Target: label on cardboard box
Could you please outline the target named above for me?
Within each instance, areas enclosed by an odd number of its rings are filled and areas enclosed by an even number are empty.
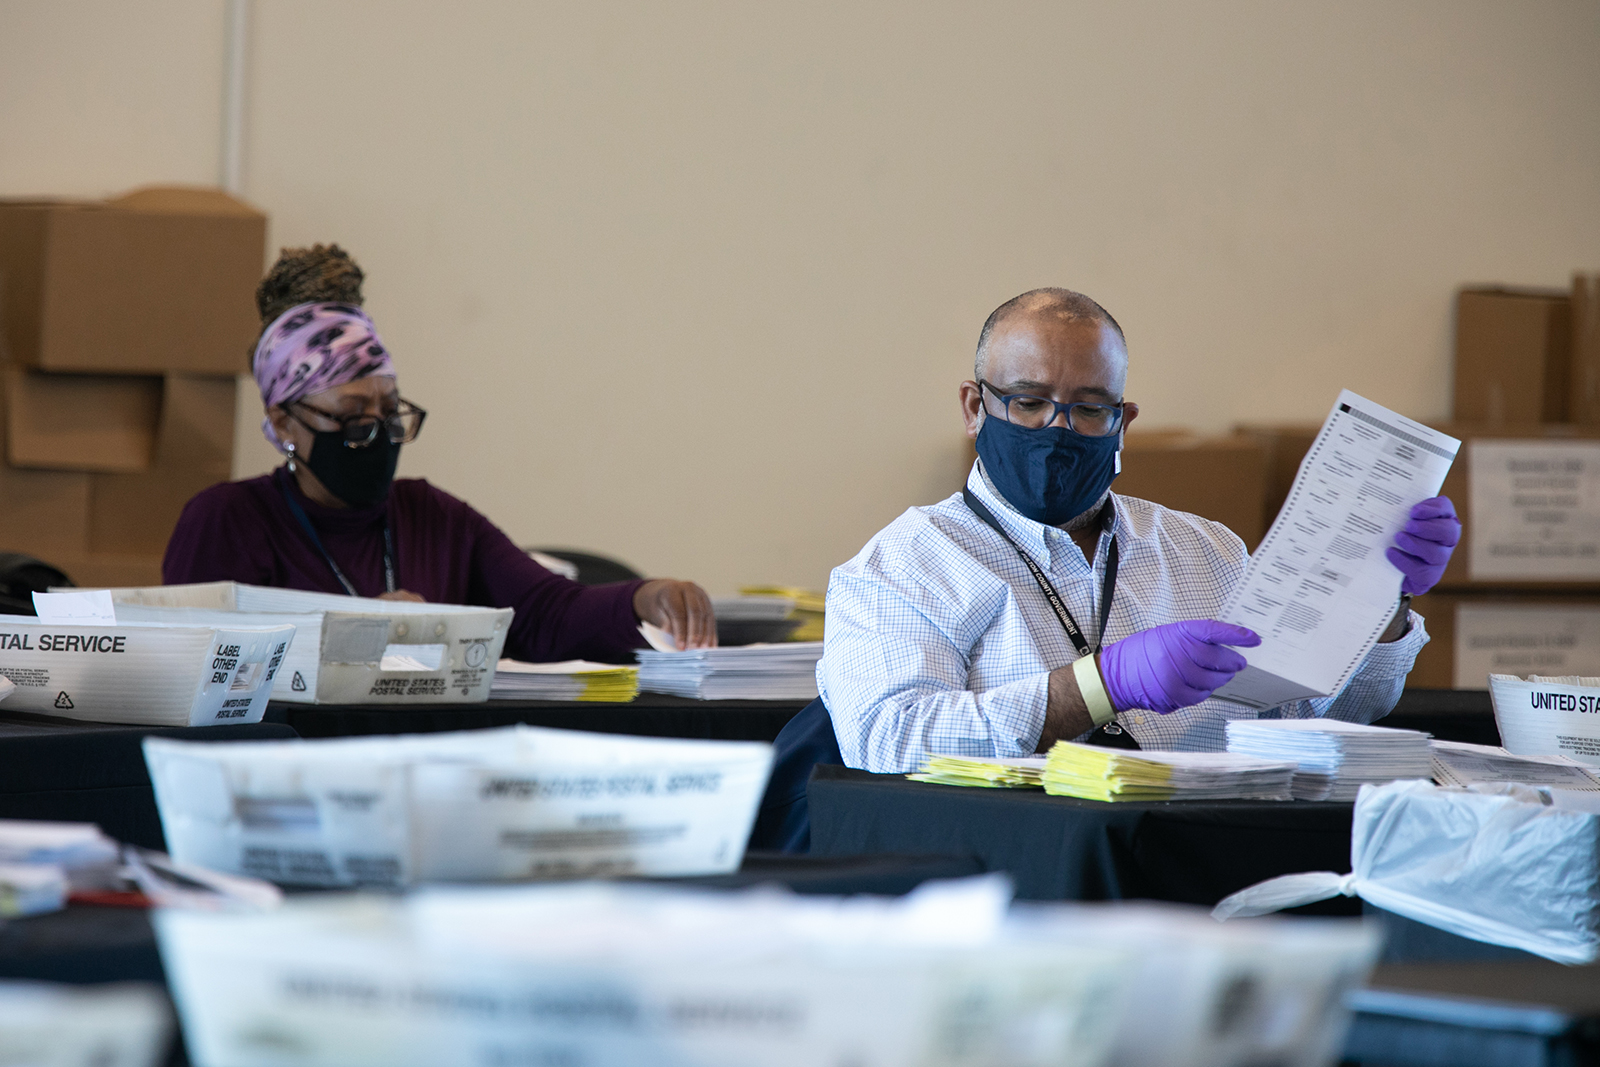
[[[1600,605],[1588,607],[1563,607],[1549,604],[1527,605],[1461,604],[1456,610],[1454,688],[1486,689],[1489,675],[1600,675]]]
[[[1504,580],[1571,581],[1600,580],[1600,441],[1547,441],[1477,440],[1470,442],[1470,517],[1469,578],[1475,581]]]

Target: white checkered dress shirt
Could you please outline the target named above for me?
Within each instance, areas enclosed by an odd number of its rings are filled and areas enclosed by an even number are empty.
[[[847,765],[877,772],[912,771],[931,753],[1007,757],[1033,755],[1045,720],[1048,673],[1079,656],[1027,568],[1010,545],[977,517],[957,494],[933,506],[911,508],[872,539],[855,558],[833,571],[827,593],[825,649],[816,674]],[[1173,620],[1216,618],[1241,577],[1248,557],[1241,539],[1218,523],[1139,499],[1113,495],[1120,564],[1104,644]],[[1066,532],[1028,520],[1004,502],[976,463],[967,485],[989,507],[1013,539],[1044,569],[1088,639],[1094,639],[1109,533],[1102,532],[1092,567]],[[1366,724],[1392,711],[1417,653],[1428,640],[1421,617],[1412,613],[1410,632],[1395,643],[1377,644],[1340,694],[1285,705],[1265,715],[1289,718],[1324,716]],[[1132,709],[1116,716],[1145,749],[1222,750],[1227,719],[1257,717],[1255,711],[1213,699],[1167,715]]]

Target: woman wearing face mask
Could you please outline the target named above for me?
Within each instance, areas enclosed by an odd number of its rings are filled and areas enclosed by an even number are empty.
[[[393,480],[400,449],[421,431],[427,413],[401,397],[391,356],[361,304],[362,271],[341,248],[319,246],[285,251],[256,291],[263,329],[250,362],[266,411],[262,432],[285,457],[285,464],[266,476],[207,488],[186,505],[167,548],[162,574],[167,584],[230,580],[259,585],[386,598],[515,608],[505,655],[527,660],[624,659],[641,644],[638,621],[650,621],[671,633],[684,648],[715,645],[715,621],[709,599],[696,584],[663,579],[585,587],[544,570],[471,506],[419,479]]]

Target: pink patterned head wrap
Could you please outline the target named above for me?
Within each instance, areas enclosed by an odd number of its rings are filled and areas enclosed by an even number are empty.
[[[388,352],[368,315],[358,306],[342,303],[307,303],[290,308],[271,323],[259,339],[251,365],[266,408],[281,405],[363,378],[377,376],[397,377]],[[281,453],[286,448],[273,429],[269,418],[263,420],[263,434]]]

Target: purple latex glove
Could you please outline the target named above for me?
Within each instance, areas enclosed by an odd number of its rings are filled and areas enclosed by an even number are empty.
[[[1401,589],[1404,594],[1417,595],[1425,594],[1439,581],[1461,536],[1462,526],[1448,497],[1439,496],[1414,504],[1410,511],[1410,518],[1394,539],[1396,547],[1386,548],[1386,556],[1404,575]]]
[[[1141,708],[1164,714],[1202,702],[1246,666],[1246,659],[1227,645],[1254,647],[1262,641],[1252,630],[1214,620],[1192,620],[1166,624],[1141,631],[1105,647],[1099,654],[1099,670],[1115,710]]]

